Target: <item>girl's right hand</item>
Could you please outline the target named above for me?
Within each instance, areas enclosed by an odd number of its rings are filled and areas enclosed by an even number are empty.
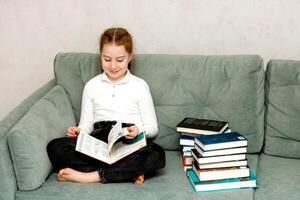
[[[76,138],[80,132],[80,128],[76,127],[69,127],[67,131],[67,137],[72,138]]]

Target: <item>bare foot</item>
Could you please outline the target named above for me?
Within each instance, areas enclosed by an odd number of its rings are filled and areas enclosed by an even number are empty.
[[[73,169],[69,168],[65,168],[60,170],[57,176],[58,181],[66,182],[70,182],[87,183],[98,183],[100,182],[100,178],[98,173],[97,171],[91,172],[83,172],[77,171]]]
[[[144,182],[144,174],[143,174],[139,176],[138,176],[135,181],[134,184],[139,185],[143,184]]]

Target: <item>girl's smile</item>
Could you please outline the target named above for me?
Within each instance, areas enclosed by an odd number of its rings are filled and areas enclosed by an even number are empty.
[[[108,76],[109,80],[115,83],[121,80],[126,74],[128,69],[128,65],[131,60],[132,56],[128,53],[123,45],[118,46],[114,44],[105,44],[102,51],[101,55],[102,67],[107,76]]]

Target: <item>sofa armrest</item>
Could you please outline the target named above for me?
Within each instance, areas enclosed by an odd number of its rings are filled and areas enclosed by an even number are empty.
[[[0,186],[0,199],[13,200],[15,199],[15,193],[17,189],[16,181],[8,148],[7,141],[7,136],[10,129],[27,113],[30,108],[48,92],[52,88],[56,85],[56,81],[53,79],[37,90],[23,101],[14,109],[10,113],[6,115],[0,123],[0,179],[2,184]]]

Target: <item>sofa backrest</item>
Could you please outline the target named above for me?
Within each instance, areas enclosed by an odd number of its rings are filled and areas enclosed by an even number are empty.
[[[300,61],[284,60],[269,60],[266,70],[266,110],[265,130],[266,134],[264,150],[264,153],[271,155],[294,158],[300,158]]]
[[[77,124],[80,118],[81,100],[83,90],[84,86],[87,82],[89,80],[100,73],[99,55],[95,54],[87,53],[59,53],[56,57],[54,63],[54,71],[55,77],[57,81],[57,84],[62,85],[68,94],[75,117]]]
[[[159,125],[159,134],[155,141],[164,147],[165,149],[174,150],[179,148],[179,135],[176,131],[176,125],[185,117],[191,117],[204,118],[229,121],[230,127],[234,130],[240,132],[248,138],[249,142],[248,152],[259,152],[263,143],[264,131],[263,127],[264,113],[264,77],[263,62],[261,57],[253,55],[219,56],[183,55],[150,55],[136,55],[132,63],[132,73],[144,79],[149,85],[153,98]],[[100,72],[100,68],[99,55],[87,53],[65,53],[58,54],[55,60],[55,76],[58,83],[64,87],[68,94],[76,117],[77,123],[80,115],[82,91],[85,83]]]

